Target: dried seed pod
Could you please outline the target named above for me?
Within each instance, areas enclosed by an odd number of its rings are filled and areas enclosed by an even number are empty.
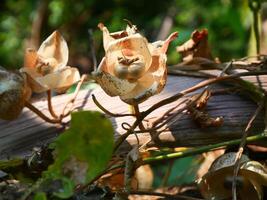
[[[8,120],[12,120],[18,117],[24,107],[25,101],[29,99],[31,94],[31,91],[29,87],[27,87],[25,77],[18,73],[8,71],[3,68],[0,67],[0,119]]]
[[[232,152],[223,155],[216,159],[211,166],[208,173],[198,180],[199,187],[202,194],[206,199],[218,200],[221,199],[231,199],[232,195],[232,185],[236,153]],[[252,199],[259,200],[263,199],[263,192],[262,187],[267,185],[267,171],[263,165],[258,162],[254,161],[250,161],[248,157],[242,154],[241,161],[241,165],[238,176],[236,181],[237,185],[237,189],[238,199],[243,200],[248,199]]]
[[[97,70],[94,74],[96,80],[107,94],[111,96],[119,96],[125,102],[129,104],[134,104],[143,102],[148,98],[160,92],[165,86],[167,75],[166,63],[167,59],[166,54],[169,44],[173,40],[177,37],[178,33],[172,33],[166,41],[158,41],[155,43],[149,43],[137,30],[136,26],[129,26],[123,31],[113,33],[109,33],[108,29],[102,24],[98,24],[103,33],[103,41],[105,52],[105,56],[102,60]]]
[[[72,85],[80,80],[80,76],[79,72],[77,68],[67,66],[68,56],[68,47],[66,42],[59,32],[55,31],[42,43],[38,51],[31,49],[27,49],[25,53],[24,62],[24,67],[19,71],[26,73],[28,77],[28,81],[30,86],[34,92],[40,93],[49,90],[54,90],[58,92],[63,92],[67,89]]]

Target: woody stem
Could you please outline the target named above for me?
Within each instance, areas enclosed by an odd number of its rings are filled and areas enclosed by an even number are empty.
[[[52,119],[43,114],[40,110],[31,104],[30,102],[26,101],[25,103],[25,107],[27,107],[29,109],[45,121],[51,123],[55,124],[57,123],[61,123],[61,120],[59,119]]]
[[[53,109],[52,102],[51,94],[51,90],[49,90],[48,89],[47,94],[48,108],[50,113],[52,116],[53,117],[56,119],[58,119],[58,117],[55,113]]]
[[[62,119],[70,114],[72,110],[73,106],[79,92],[84,81],[86,80],[87,76],[88,75],[83,74],[80,80],[77,85],[74,93],[72,98],[66,103],[60,116],[60,119]],[[65,112],[68,107],[69,107],[69,111],[65,113]]]
[[[134,114],[135,114],[137,119],[141,117],[140,114],[139,106],[140,105],[136,104],[132,106],[133,108]],[[144,124],[143,126],[142,120],[138,126],[141,131],[144,131],[145,129]]]

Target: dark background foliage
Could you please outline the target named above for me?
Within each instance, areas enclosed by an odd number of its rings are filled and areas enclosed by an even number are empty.
[[[70,51],[69,65],[78,67],[85,72],[90,71],[91,67],[91,60],[89,52],[90,48],[88,34],[88,28],[92,29],[97,59],[99,61],[103,55],[102,36],[96,25],[101,21],[112,31],[116,31],[125,28],[126,24],[123,19],[128,19],[138,26],[142,33],[151,41],[158,39],[164,39],[171,31],[179,31],[179,37],[172,45],[169,51],[168,64],[176,64],[179,60],[179,56],[175,51],[175,47],[188,39],[192,31],[196,29],[207,28],[209,31],[209,39],[214,55],[218,57],[223,61],[247,55],[248,43],[250,35],[250,29],[252,18],[246,0],[219,0],[215,1],[203,0],[194,0],[190,1],[172,0],[168,1],[156,0],[151,1],[135,0],[67,0],[22,0],[18,1],[14,0],[2,0],[0,6],[0,65],[9,69],[20,68],[23,64],[23,54],[26,47],[34,47],[38,48],[40,44],[53,30],[58,29],[64,36],[68,43]]]

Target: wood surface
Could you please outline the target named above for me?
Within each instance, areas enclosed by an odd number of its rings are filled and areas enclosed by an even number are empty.
[[[175,123],[167,125],[167,129],[158,136],[160,143],[157,142],[157,145],[166,146],[164,145],[179,146],[197,146],[215,143],[237,138],[240,138],[247,123],[257,107],[257,105],[248,98],[235,94],[222,94],[212,96],[207,105],[207,111],[210,115],[215,117],[220,116],[224,118],[224,124],[220,127],[199,128],[187,113],[183,113]],[[48,124],[25,107],[19,118],[13,121],[0,121],[0,159],[16,156],[27,155],[34,146],[39,146],[52,140],[68,126]],[[110,97],[100,88],[92,90],[84,90],[80,92],[75,103],[75,110],[99,110],[92,100],[91,95],[94,94],[100,103],[111,112],[118,113],[129,113],[129,106],[121,101],[118,97]],[[184,89],[190,87],[204,79],[200,78],[169,75],[166,87],[161,93],[152,97],[140,105],[140,111],[145,110],[155,103]],[[126,131],[121,128],[122,122],[133,123],[134,117],[122,117],[120,118],[110,118],[113,124],[115,131],[115,139]],[[73,95],[60,95],[53,98],[52,102],[56,112],[59,113],[61,112],[65,103]],[[250,134],[256,134],[261,132],[264,128],[264,116],[263,112],[256,120]],[[177,102],[159,108],[146,118],[152,121],[163,114],[166,110],[177,104]],[[129,145],[136,144],[136,139],[134,135],[130,135],[122,146],[121,151],[128,149]],[[42,111],[47,114],[47,104],[46,100],[41,100],[33,104]],[[138,135],[141,145],[151,140],[150,133],[140,133]],[[267,75],[260,77],[261,84],[266,90],[267,86]],[[220,84],[215,84],[212,89],[219,89],[226,87]],[[255,77],[247,77],[245,78],[257,84]],[[68,123],[71,118],[67,118],[63,121]]]

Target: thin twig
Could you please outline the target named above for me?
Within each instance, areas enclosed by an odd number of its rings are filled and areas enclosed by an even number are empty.
[[[160,123],[165,119],[166,119],[167,116],[171,114],[170,113],[180,106],[180,105],[185,104],[189,101],[188,99],[184,99],[184,100],[180,102],[175,106],[166,111],[161,117],[154,121],[152,127],[154,127],[158,124]]]
[[[132,125],[128,131],[119,137],[115,143],[115,146],[113,152],[116,152],[119,147],[129,135],[133,133],[134,129],[141,123],[144,118],[143,114],[142,116],[141,114],[138,119],[137,117],[135,121]]]
[[[136,118],[139,118],[140,114],[139,105],[137,104],[133,105],[132,105],[134,113]],[[143,125],[142,121],[141,121],[138,126],[141,131],[144,131],[145,129],[144,125]]]
[[[131,116],[135,116],[135,114],[129,114],[131,113],[127,114],[121,114],[113,113],[109,111],[101,105],[97,99],[96,98],[94,94],[92,94],[92,98],[97,107],[101,109],[104,113],[112,117],[122,117]]]
[[[83,83],[87,77],[87,75],[83,74],[80,80],[77,85],[74,93],[72,97],[65,105],[62,111],[62,113],[60,117],[60,119],[62,119],[70,114],[72,110],[74,103],[78,94]],[[69,110],[66,114],[65,112],[68,107],[69,107]]]
[[[25,103],[25,107],[26,107],[36,114],[41,118],[47,122],[55,124],[57,123],[61,123],[61,120],[59,119],[51,119],[45,115],[38,109],[30,103],[26,101]]]
[[[48,90],[47,93],[48,109],[52,117],[55,117],[53,118],[58,119],[58,117],[55,113],[53,109],[52,102],[51,90]]]
[[[253,115],[249,121],[244,131],[244,133],[242,136],[240,144],[239,149],[236,155],[234,169],[233,179],[232,190],[232,195],[234,200],[238,199],[237,198],[236,184],[236,180],[241,163],[241,158],[244,148],[244,147],[246,143],[246,139],[248,135],[250,129],[255,119],[261,111],[263,109],[264,105],[265,101],[261,102]]]

